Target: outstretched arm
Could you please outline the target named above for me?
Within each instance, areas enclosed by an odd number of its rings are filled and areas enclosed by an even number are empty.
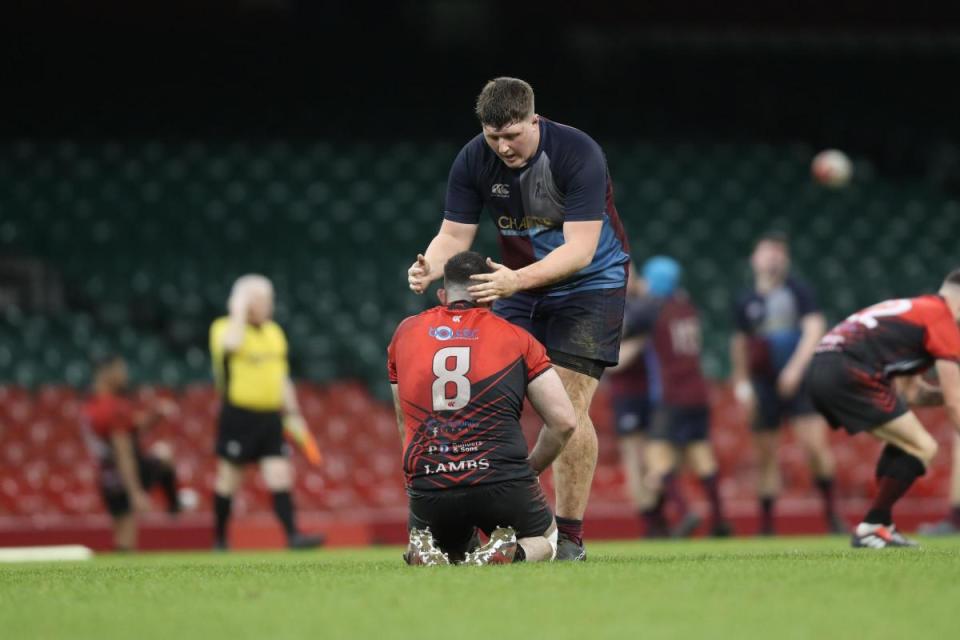
[[[532,405],[543,419],[545,423],[528,458],[530,465],[538,475],[552,463],[560,453],[576,428],[576,415],[572,404],[556,371],[551,369],[546,371],[529,383],[527,393]]]
[[[431,242],[424,254],[420,254],[408,270],[408,283],[411,290],[418,294],[424,293],[429,286],[431,282],[442,277],[445,264],[454,255],[470,248],[476,236],[478,225],[455,222],[450,220],[444,220],[438,233]]]

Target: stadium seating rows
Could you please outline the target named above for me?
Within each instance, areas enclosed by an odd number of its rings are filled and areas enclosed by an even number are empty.
[[[3,309],[0,324],[0,380],[30,387],[45,382],[80,383],[88,377],[88,356],[115,349],[130,355],[136,379],[175,386],[208,379],[205,333],[211,319],[222,312],[229,285],[241,273],[260,270],[275,280],[279,294],[278,318],[289,331],[297,376],[319,382],[348,378],[367,380],[382,398],[383,349],[398,320],[430,303],[406,292],[404,270],[437,228],[448,166],[458,147],[449,143],[334,146],[326,142],[18,142],[0,144],[0,255],[36,256],[59,269],[67,288],[68,312],[48,317]],[[688,287],[705,312],[706,371],[716,377],[724,372],[731,292],[742,283],[751,240],[761,231],[774,226],[793,233],[797,268],[814,282],[831,320],[881,298],[929,289],[954,262],[952,240],[960,229],[960,205],[917,184],[888,184],[876,179],[867,161],[857,161],[857,180],[844,190],[830,190],[810,183],[807,167],[813,150],[803,145],[661,144],[604,141],[619,207],[638,261],[655,253],[671,253],[686,266]],[[481,246],[491,248],[489,227]]]
[[[96,484],[96,470],[83,439],[80,414],[82,395],[66,386],[44,386],[32,391],[17,386],[0,387],[0,515],[47,519],[103,512]],[[352,516],[360,512],[402,508],[405,504],[396,427],[391,408],[358,383],[336,383],[329,385],[301,384],[298,390],[304,412],[325,453],[325,464],[319,469],[309,467],[298,454],[294,457],[297,468],[296,502],[305,510]],[[217,399],[209,385],[192,385],[176,390],[160,387],[143,388],[136,397],[142,404],[159,395],[175,399],[180,407],[179,418],[158,424],[143,440],[146,449],[159,440],[171,444],[176,452],[176,465],[181,485],[194,488],[200,494],[199,510],[210,510],[214,471],[212,450]],[[712,391],[714,428],[712,434],[723,473],[722,493],[727,500],[752,502],[753,472],[749,439],[728,389],[716,386]],[[629,512],[605,391],[600,392],[593,411],[600,436],[600,458],[590,504]],[[850,438],[837,434],[832,438],[837,457],[839,493],[842,498],[862,498],[871,495],[877,444],[866,437]],[[810,494],[810,478],[802,454],[797,447],[786,447],[783,451],[786,497],[798,498]],[[911,496],[943,496],[948,485],[949,455],[941,455],[930,473],[913,489]],[[269,497],[258,477],[239,496],[236,508],[239,514],[269,512]],[[941,414],[934,412],[927,414],[946,450],[950,433]],[[535,414],[527,410],[523,424],[531,441],[540,426]],[[549,491],[551,483],[547,474],[543,482]]]

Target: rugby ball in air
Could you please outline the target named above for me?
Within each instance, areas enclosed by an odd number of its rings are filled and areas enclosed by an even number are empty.
[[[841,151],[834,149],[829,149],[820,152],[814,157],[811,168],[814,179],[819,183],[826,186],[836,188],[844,186],[850,182],[853,172],[853,164],[847,155]]]

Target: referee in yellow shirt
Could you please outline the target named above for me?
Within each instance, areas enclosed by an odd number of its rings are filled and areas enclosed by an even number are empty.
[[[210,347],[215,379],[222,401],[216,445],[218,461],[215,489],[215,548],[225,550],[229,547],[226,534],[233,496],[241,483],[244,464],[258,463],[266,486],[272,493],[274,511],[284,528],[289,548],[300,549],[316,547],[322,543],[322,538],[299,533],[295,525],[292,495],[293,468],[285,452],[283,436],[284,426],[293,431],[305,432],[306,426],[300,414],[294,387],[289,377],[286,338],[282,329],[272,320],[274,296],[273,285],[263,275],[245,275],[234,284],[228,303],[229,316],[216,319],[210,328]]]

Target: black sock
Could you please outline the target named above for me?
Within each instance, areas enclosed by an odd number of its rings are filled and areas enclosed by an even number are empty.
[[[832,477],[819,477],[814,481],[822,497],[825,517],[828,521],[833,519],[835,514],[834,507],[834,481]]]
[[[288,538],[296,534],[296,528],[294,524],[294,508],[291,493],[288,491],[273,492],[273,506],[275,514],[280,521]]]
[[[761,522],[761,530],[766,531],[772,531],[774,526],[774,509],[776,500],[776,496],[761,496],[760,500]]]
[[[178,513],[181,509],[177,491],[175,471],[172,466],[166,465],[158,479],[166,501],[168,506],[169,513]]]
[[[869,510],[864,519],[864,523],[888,525],[893,524],[892,511],[893,506],[907,491],[916,479],[925,474],[925,467],[922,461],[899,448],[888,444],[884,448],[876,468],[876,474],[878,486],[877,493]]]
[[[224,496],[215,493],[214,501],[215,521],[215,539],[217,543],[226,543],[226,534],[227,524],[230,517],[232,502],[232,496]]]
[[[526,561],[526,554],[524,548],[518,542],[515,555],[513,561],[514,563],[518,562],[522,562]]]
[[[721,500],[719,494],[719,485],[716,473],[700,478],[701,485],[710,505],[711,513],[711,517],[714,526],[724,520]]]
[[[955,505],[951,507],[951,511],[950,520],[955,526],[960,527],[960,505]]]

